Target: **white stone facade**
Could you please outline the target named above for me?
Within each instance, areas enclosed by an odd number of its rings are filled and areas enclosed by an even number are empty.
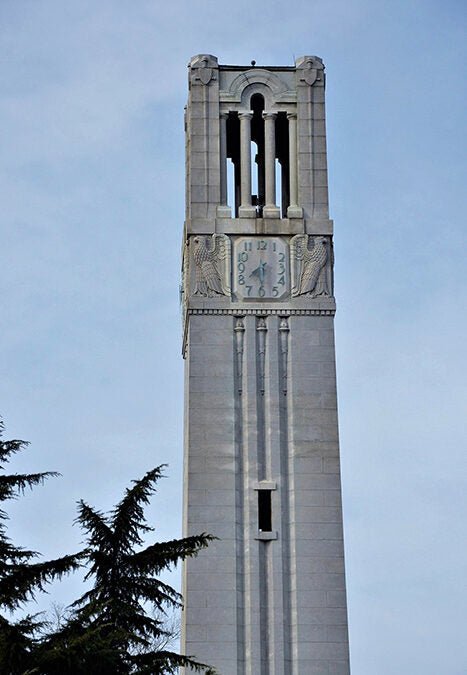
[[[182,651],[214,666],[221,675],[348,675],[349,671],[335,371],[332,225],[328,213],[324,102],[324,66],[318,57],[302,57],[294,67],[221,66],[211,54],[193,57],[189,66],[189,98],[186,112],[187,198],[183,263],[183,352],[185,359],[185,443],[184,534],[208,532],[219,538],[184,566]]]

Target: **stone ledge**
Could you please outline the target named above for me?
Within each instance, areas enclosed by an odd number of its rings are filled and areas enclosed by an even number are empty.
[[[278,535],[277,531],[266,532],[262,531],[258,531],[254,537],[255,540],[264,541],[278,540]]]
[[[291,316],[301,315],[314,316],[335,316],[335,309],[302,309],[280,308],[265,308],[243,307],[241,308],[192,308],[187,310],[187,315],[229,315],[240,316],[251,315],[266,316],[270,315]]]

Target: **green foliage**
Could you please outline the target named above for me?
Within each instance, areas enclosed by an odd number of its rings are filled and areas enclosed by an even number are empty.
[[[123,498],[108,515],[101,513],[83,501],[79,502],[77,522],[85,532],[87,545],[82,554],[88,570],[85,580],[92,581],[92,588],[73,603],[71,616],[62,629],[49,636],[38,651],[38,668],[33,671],[45,675],[92,675],[177,673],[180,666],[189,666],[199,671],[205,671],[207,667],[167,649],[160,649],[161,638],[167,635],[160,615],[168,608],[180,607],[181,595],[159,579],[157,575],[207,546],[212,537],[207,534],[143,546],[143,536],[154,529],[147,525],[144,510],[162,474],[163,467],[156,467],[127,489]]]
[[[207,546],[212,537],[206,534],[144,545],[144,537],[154,529],[147,524],[144,511],[162,475],[163,465],[148,472],[142,479],[133,481],[120,502],[106,515],[83,501],[79,501],[77,521],[86,534],[86,547],[79,553],[44,562],[37,562],[38,552],[13,545],[7,534],[7,513],[0,508],[0,675],[152,675],[177,673],[183,665],[199,672],[214,673],[209,667],[169,650],[171,634],[164,619],[165,613],[181,607],[181,595],[158,578],[161,573]],[[91,588],[60,615],[56,625],[30,614],[14,623],[3,614],[18,610],[49,582],[82,566],[88,570],[84,580],[91,582]],[[51,472],[24,474],[5,474],[4,467],[13,455],[29,445],[21,440],[2,440],[3,426],[0,419],[0,503],[16,498],[31,488],[58,474]]]
[[[29,599],[33,599],[36,592],[43,591],[46,584],[79,567],[79,556],[71,555],[50,561],[40,562],[32,562],[39,556],[37,552],[16,546],[11,541],[7,535],[6,522],[9,518],[3,507],[0,511],[0,672],[5,675],[15,675],[27,672],[27,668],[32,662],[32,654],[37,644],[35,636],[45,625],[34,616],[28,616],[16,622],[10,622],[4,614],[18,609]],[[12,440],[8,441],[3,439],[3,424],[0,419],[0,503],[17,498],[27,489],[43,483],[46,478],[58,475],[54,472],[48,472],[28,474],[4,474],[5,466],[13,455],[26,447],[28,443],[21,440]]]

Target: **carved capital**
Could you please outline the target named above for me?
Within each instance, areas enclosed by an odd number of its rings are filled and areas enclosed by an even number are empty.
[[[238,116],[240,120],[251,120],[253,116],[253,112],[251,111],[243,111],[238,113]]]
[[[262,115],[263,119],[266,120],[270,119],[274,121],[277,116],[277,112],[263,112]]]

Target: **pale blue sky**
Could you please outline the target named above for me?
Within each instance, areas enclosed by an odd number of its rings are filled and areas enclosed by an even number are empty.
[[[6,436],[30,439],[32,446],[13,464],[17,470],[57,470],[64,474],[12,506],[11,531],[20,542],[52,556],[77,548],[82,537],[73,523],[76,499],[83,498],[102,509],[111,508],[130,479],[165,461],[171,466],[151,511],[161,539],[180,535],[183,386],[178,299],[179,257],[184,209],[183,107],[186,99],[186,65],[191,55],[208,51],[225,63],[292,64],[294,56],[316,53],[326,61],[327,113],[331,214],[335,221],[338,377],[352,667],[354,675],[466,675],[465,622],[467,599],[465,412],[467,374],[465,370],[465,121],[466,5],[459,0],[359,0],[167,3],[144,0],[3,0],[0,5],[1,142],[0,147],[2,329],[0,333],[0,411],[6,421]],[[51,596],[65,603],[82,590],[76,578],[54,589]]]

